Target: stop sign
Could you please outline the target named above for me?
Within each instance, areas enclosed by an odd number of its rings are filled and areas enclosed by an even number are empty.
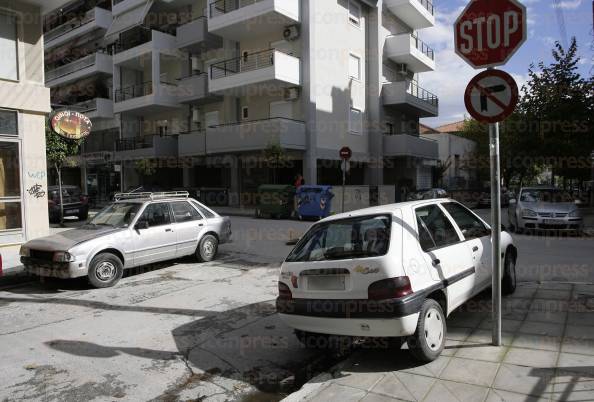
[[[458,18],[454,25],[455,35],[455,52],[474,68],[492,67],[505,64],[513,54],[526,40],[527,34],[526,7],[516,0],[471,0],[467,6]]]

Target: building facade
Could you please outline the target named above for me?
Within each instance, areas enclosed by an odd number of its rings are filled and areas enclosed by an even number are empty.
[[[59,7],[62,2],[50,0],[46,1],[16,1],[0,0],[0,53],[2,57],[0,64],[0,254],[4,254],[5,247],[15,246],[31,238],[46,235],[48,231],[47,175],[45,151],[45,121],[50,110],[50,90],[45,87],[43,56],[43,36],[41,14],[50,7]]]
[[[428,0],[339,0],[325,1],[303,0],[113,0],[88,0],[72,3],[45,20],[47,84],[52,90],[52,101],[59,107],[71,107],[88,114],[95,126],[83,149],[79,163],[84,190],[98,200],[105,200],[111,192],[143,185],[147,188],[190,188],[211,187],[228,189],[231,204],[247,203],[260,183],[292,183],[296,174],[303,174],[307,184],[339,184],[342,177],[338,149],[347,145],[354,152],[348,175],[348,184],[390,184],[413,187],[432,183],[431,171],[438,158],[437,143],[419,136],[419,118],[438,115],[438,98],[419,85],[421,73],[435,70],[434,51],[419,38],[420,30],[434,25],[434,8]]]

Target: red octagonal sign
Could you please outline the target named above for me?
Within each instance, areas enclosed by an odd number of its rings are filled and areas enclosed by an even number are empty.
[[[455,35],[455,43],[456,53],[472,66],[477,69],[502,65],[506,63],[513,54],[524,42],[527,36],[526,7],[516,0],[471,0],[454,25]]]

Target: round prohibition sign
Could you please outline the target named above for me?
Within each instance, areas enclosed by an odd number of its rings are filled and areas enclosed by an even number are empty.
[[[477,75],[471,80],[466,89],[464,97],[465,106],[471,116],[480,122],[487,123],[493,123],[500,122],[513,113],[518,102],[519,94],[517,85],[512,76],[502,70],[486,70]]]

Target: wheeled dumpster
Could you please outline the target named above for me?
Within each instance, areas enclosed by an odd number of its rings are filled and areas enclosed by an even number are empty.
[[[258,200],[256,208],[256,217],[269,217],[278,219],[291,217],[294,211],[294,205],[295,187],[291,185],[262,185],[258,187]]]
[[[302,185],[297,191],[296,197],[297,201],[297,214],[300,219],[307,218],[316,218],[320,219],[329,216],[332,206],[332,200],[335,195],[331,192],[332,188],[331,186],[316,185]]]

